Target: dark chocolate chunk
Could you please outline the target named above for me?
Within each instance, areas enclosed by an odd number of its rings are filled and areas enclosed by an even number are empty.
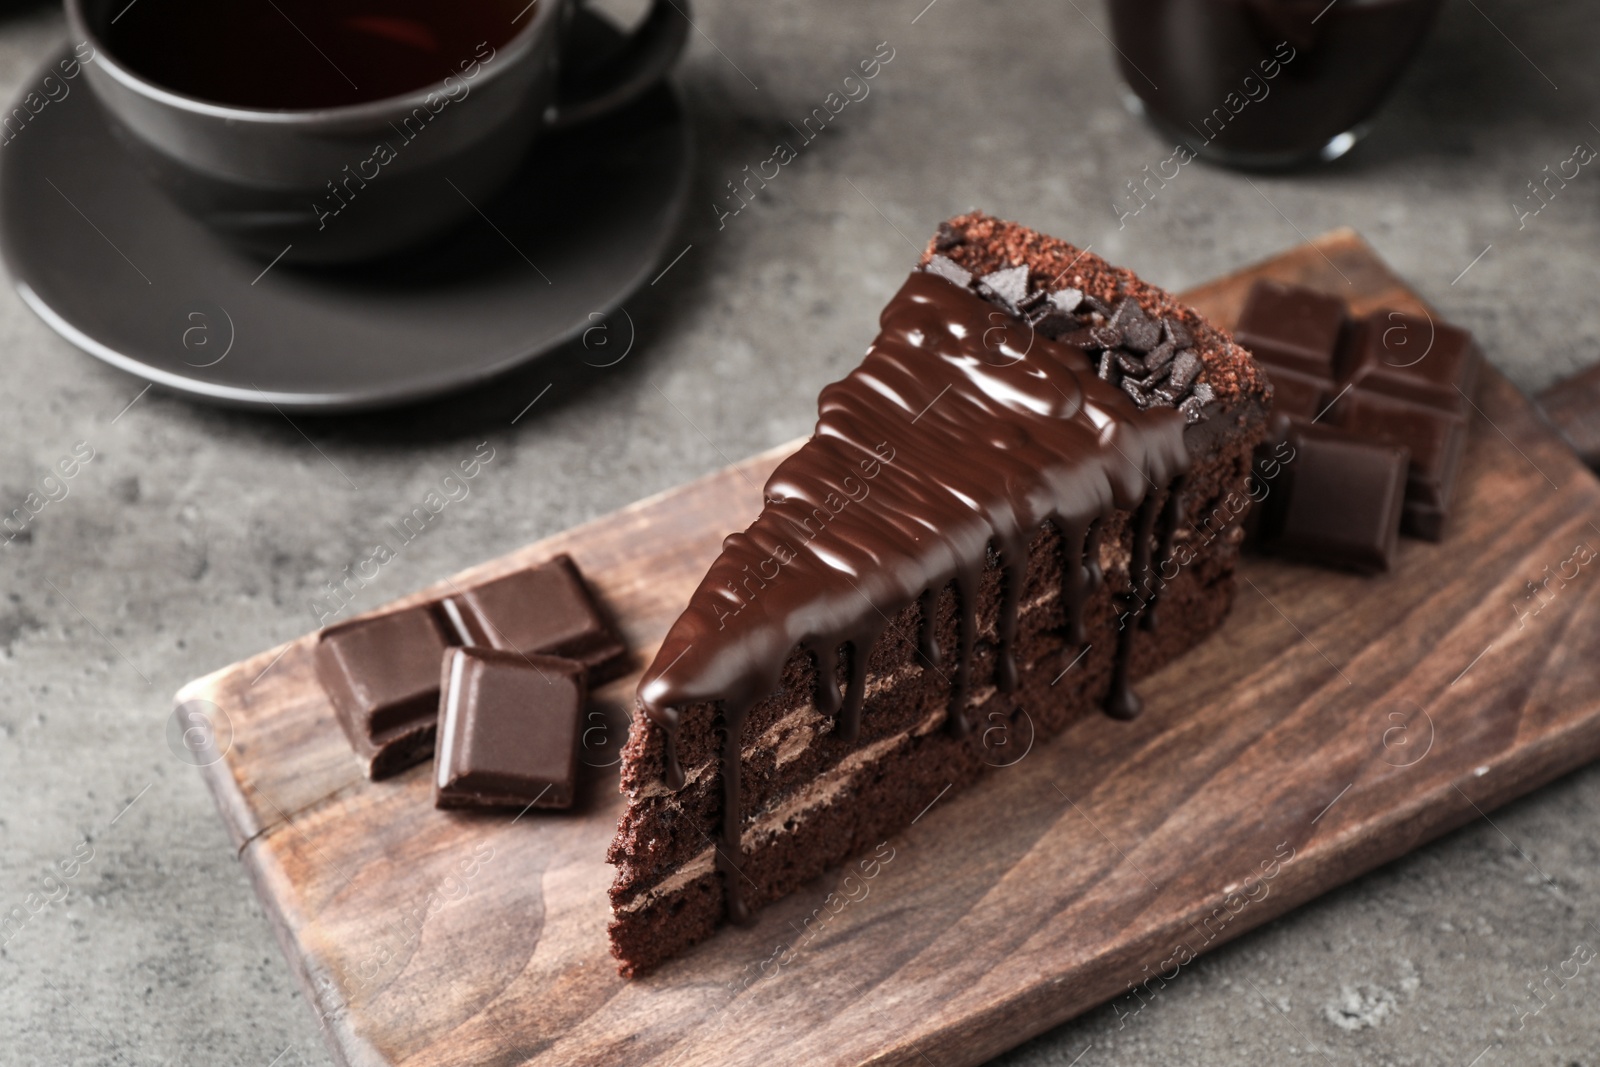
[[[1101,354],[1098,365],[1097,376],[1102,379],[1110,381],[1113,377],[1114,360],[1111,351],[1106,351]]]
[[[1049,293],[1048,300],[1057,310],[1066,315],[1071,315],[1078,311],[1084,302],[1084,294],[1080,290],[1073,288],[1065,288]]]
[[[948,222],[942,222],[938,228],[934,243],[935,250],[941,252],[947,251],[965,243],[965,236]]]
[[[1133,378],[1123,378],[1119,383],[1122,390],[1126,393],[1142,408],[1149,406],[1151,397]]]
[[[440,607],[455,633],[454,644],[560,656],[581,661],[590,671],[591,684],[613,677],[626,665],[626,647],[594,600],[571,558],[563,554],[540,566],[517,571],[445,599]]]
[[[1079,327],[1075,316],[1061,312],[1049,303],[1045,302],[1035,307],[1031,312],[1027,320],[1039,334],[1053,340],[1065,340],[1067,335]]]
[[[1287,367],[1309,375],[1331,381],[1341,377],[1336,361],[1341,332],[1345,319],[1345,305],[1340,299],[1308,289],[1261,280],[1252,287],[1234,333],[1237,341],[1265,363]]]
[[[1192,347],[1194,342],[1192,336],[1188,330],[1180,321],[1170,318],[1162,319],[1163,338],[1174,346],[1174,350]]]
[[[584,665],[570,659],[473,648],[456,648],[444,655],[442,675],[434,680],[443,693],[438,707],[439,743],[435,772],[435,803],[437,807],[570,808],[576,774],[577,739],[587,690]]]
[[[1317,419],[1347,429],[1361,439],[1404,447],[1410,456],[1401,532],[1433,541],[1441,538],[1466,437],[1466,419],[1481,357],[1469,333],[1458,328],[1397,311],[1380,311],[1354,323],[1345,320],[1342,301],[1311,290],[1264,282],[1252,289],[1237,335],[1265,367],[1275,387],[1273,433],[1281,441],[1290,428]]]
[[[966,288],[972,284],[972,273],[943,255],[934,255],[929,261],[925,269],[929,272],[943,277],[959,286]]]
[[[314,656],[317,674],[334,708],[337,719],[372,780],[388,777],[426,758],[433,750],[438,701],[439,663],[448,643],[446,634],[428,605],[417,606],[336,624],[320,633]]]
[[[1349,376],[1358,388],[1437,407],[1450,413],[1465,414],[1476,382],[1481,357],[1469,332],[1426,318],[1393,311],[1379,311],[1365,319]]]
[[[1093,327],[1089,331],[1090,342],[1098,347],[1109,349],[1119,347],[1122,341],[1122,332],[1110,323]]]
[[[979,279],[979,293],[1002,302],[1014,312],[1019,311],[1023,302],[1028,295],[1028,269],[1024,264],[991,273]]]
[[[1123,318],[1120,324],[1123,333],[1125,346],[1137,352],[1143,353],[1148,352],[1157,346],[1162,340],[1162,330],[1158,323],[1150,319],[1136,302],[1128,300],[1123,303]]]
[[[1153,369],[1166,367],[1172,360],[1177,350],[1176,346],[1170,341],[1164,340],[1152,348],[1145,356],[1145,362],[1146,366]]]
[[[1171,363],[1170,380],[1174,388],[1185,391],[1197,378],[1202,366],[1199,356],[1190,348],[1178,353]]]
[[[1308,425],[1294,427],[1287,438],[1294,451],[1262,502],[1257,534],[1260,545],[1268,551],[1365,573],[1389,571],[1395,556],[1406,489],[1407,454],[1404,448],[1368,441],[1335,427]]]
[[[1083,298],[1083,303],[1109,321],[1113,313],[1112,307],[1099,298],[1089,294],[1085,294]]]
[[[1273,415],[1310,423],[1322,412],[1329,399],[1321,380],[1278,367],[1268,367],[1267,373],[1274,390]]]
[[[1147,370],[1143,360],[1136,356],[1124,351],[1116,351],[1113,357],[1118,368],[1125,374],[1137,377],[1143,376]]]
[[[1405,448],[1411,456],[1402,531],[1411,536],[1433,541],[1441,540],[1466,436],[1466,419],[1424,404],[1417,404],[1361,389],[1351,389],[1335,406],[1333,417],[1336,424],[1367,440],[1384,442]]]

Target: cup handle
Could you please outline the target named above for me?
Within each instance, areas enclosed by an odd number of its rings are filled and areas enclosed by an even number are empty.
[[[591,121],[631,101],[656,84],[668,71],[684,47],[690,27],[687,0],[653,0],[650,10],[614,55],[592,69],[583,70],[570,82],[563,80],[561,95],[545,116],[547,129],[560,130]],[[572,43],[570,35],[563,48]]]

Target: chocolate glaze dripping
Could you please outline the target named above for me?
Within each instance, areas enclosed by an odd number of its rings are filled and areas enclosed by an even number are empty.
[[[1147,577],[1150,585],[1141,620],[1142,628],[1147,631],[1153,630],[1156,626],[1158,600],[1167,580],[1158,570],[1171,558],[1176,527],[1182,512],[1184,478],[1181,474],[1175,479],[1170,487],[1158,521],[1158,542],[1154,559],[1154,565]]]
[[[841,703],[837,674],[838,646],[830,643],[807,642],[806,646],[816,663],[816,681],[814,701],[817,710],[826,717],[837,718]]]
[[[1091,531],[1097,531],[1096,523],[1092,523],[1063,532],[1064,549],[1062,565],[1062,593],[1064,614],[1067,624],[1067,638],[1070,643],[1081,645],[1087,641],[1083,619],[1083,606],[1095,580],[1088,567]],[[1093,548],[1098,551],[1097,543]]]
[[[853,744],[859,737],[861,713],[864,701],[868,653],[876,638],[858,636],[849,642],[850,673],[843,708],[838,720],[842,739]]]
[[[1099,378],[1081,348],[1032,335],[1018,319],[996,334],[995,305],[935,274],[916,271],[882,313],[882,331],[859,368],[822,392],[814,438],[780,466],[766,485],[766,508],[751,527],[726,539],[722,553],[669,633],[639,688],[641,708],[664,731],[668,787],[680,788],[685,777],[677,753],[680,715],[690,705],[719,703],[725,730],[722,747],[723,818],[717,859],[732,920],[750,918],[738,862],[742,836],[741,751],[747,712],[777,687],[786,661],[797,646],[811,649],[818,665],[818,708],[836,716],[841,736],[857,737],[868,654],[885,621],[920,600],[924,616],[919,643],[931,666],[942,657],[954,691],[946,727],[965,733],[980,584],[991,547],[1004,565],[997,653],[999,683],[1014,682],[1013,648],[1029,541],[1044,522],[1053,522],[1081,552],[1082,567],[1068,567],[1069,630],[1082,631],[1081,606],[1099,580],[1099,521],[1115,509],[1138,510],[1132,578],[1147,574],[1156,512],[1146,486],[1170,483],[1187,469],[1183,415],[1170,408],[1141,409],[1119,388]],[[954,582],[961,642],[949,672],[935,639],[937,596]],[[1125,710],[1133,698],[1126,685],[1131,626],[1122,633],[1107,711]],[[850,647],[850,677],[841,700],[837,678],[839,652]]]
[[[725,707],[724,716],[725,729],[721,761],[724,812],[721,841],[716,850],[716,868],[722,873],[728,919],[738,925],[749,925],[753,920],[753,915],[745,900],[743,877],[735,858],[741,854],[742,799],[740,786],[743,727],[749,704],[730,701]]]
[[[982,572],[969,567],[961,569],[957,578],[957,607],[959,622],[957,660],[957,668],[947,709],[946,727],[951,736],[964,737],[969,732],[965,714],[976,635],[977,595]]]
[[[937,616],[938,590],[931,588],[923,591],[919,598],[920,615],[919,636],[919,653],[927,662],[929,666],[937,666],[940,658],[940,650],[937,637]]]

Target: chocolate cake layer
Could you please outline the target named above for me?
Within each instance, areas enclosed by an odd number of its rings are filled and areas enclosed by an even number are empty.
[[[883,315],[883,330],[860,369],[823,392],[816,436],[772,476],[762,518],[731,538],[640,685],[642,710],[624,754],[622,787],[631,799],[613,846],[613,949],[626,973],[639,973],[707,935],[726,915],[735,921],[907,823],[928,800],[923,780],[964,784],[993,760],[984,743],[991,716],[1026,717],[1046,737],[1097,706],[1127,717],[1139,708],[1127,682],[1174,657],[1218,624],[1228,605],[1252,448],[1263,432],[1268,390],[1246,354],[1192,311],[1095,257],[978,215],[945,225],[927,257]]]

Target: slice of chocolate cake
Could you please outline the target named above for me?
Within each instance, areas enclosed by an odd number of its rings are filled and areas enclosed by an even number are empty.
[[[1253,448],[1264,433],[1271,389],[1247,353],[1191,309],[1087,251],[976,213],[947,222],[881,318],[881,331],[860,367],[822,392],[815,435],[768,480],[764,511],[748,530],[731,536],[642,679],[635,725],[624,753],[621,787],[630,799],[613,845],[612,948],[625,975],[640,974],[714,932],[903,828],[949,783],[959,789],[995,761],[983,747],[992,726],[1028,715],[1041,739],[1098,710],[1129,718],[1140,709],[1128,683],[1179,655],[1216,627],[1229,608]]]

